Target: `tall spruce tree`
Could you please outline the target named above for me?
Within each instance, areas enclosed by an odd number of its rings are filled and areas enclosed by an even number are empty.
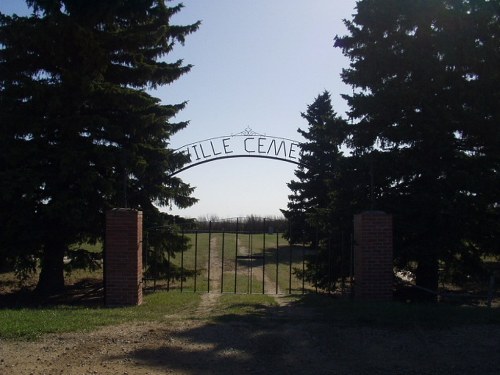
[[[318,216],[326,207],[328,199],[328,192],[326,187],[330,178],[331,166],[334,159],[331,154],[336,152],[325,145],[330,143],[331,133],[330,125],[334,116],[329,93],[325,92],[315,99],[314,103],[308,106],[306,112],[300,115],[309,123],[309,129],[305,131],[301,129],[296,130],[307,140],[301,144],[302,153],[300,157],[300,164],[295,173],[297,180],[289,182],[288,186],[292,192],[288,197],[288,210],[283,210],[285,217],[291,222],[289,237],[292,242],[303,241],[307,242],[314,241],[316,236],[311,229]]]
[[[331,200],[336,192],[334,187],[338,177],[338,164],[343,155],[340,149],[345,140],[346,123],[342,119],[338,118],[332,107],[330,94],[326,91],[316,97],[313,103],[307,106],[307,111],[301,114],[308,124],[307,130],[297,129],[306,141],[301,144],[300,166],[295,171],[296,179],[287,184],[291,191],[287,208],[283,213],[289,221],[289,230],[287,234],[289,241],[308,243],[313,248],[318,250],[317,255],[307,260],[307,269],[299,272],[299,276],[319,287],[329,289],[332,285],[332,272],[331,242],[332,234],[337,230],[331,224]]]
[[[182,5],[168,7],[165,0],[85,0],[28,0],[32,15],[24,17],[0,14],[0,178],[0,250],[5,258],[11,258],[19,270],[32,269],[39,257],[42,266],[37,289],[44,294],[61,290],[64,285],[63,258],[71,244],[102,238],[104,229],[104,212],[111,207],[129,207],[144,210],[147,225],[163,224],[167,217],[156,208],[173,202],[180,207],[190,206],[195,200],[190,195],[193,189],[178,178],[169,178],[167,172],[183,165],[187,159],[169,149],[169,138],[188,124],[169,122],[186,104],[163,104],[145,90],[171,83],[191,69],[181,61],[167,62],[163,58],[179,43],[184,43],[186,36],[198,29],[200,23],[184,26],[170,25],[170,18],[181,10]]]
[[[335,43],[351,61],[350,67],[342,72],[343,81],[354,88],[354,94],[345,96],[351,109],[350,114],[356,121],[353,131],[352,144],[357,155],[374,155],[375,185],[377,189],[376,207],[393,213],[395,218],[397,260],[403,265],[416,264],[417,285],[436,291],[440,265],[449,266],[454,264],[469,272],[472,265],[480,265],[480,257],[485,253],[498,253],[499,170],[500,148],[498,126],[500,122],[499,39],[500,2],[484,0],[454,0],[432,1],[397,0],[362,0],[357,3],[357,11],[352,20],[345,22],[349,35],[335,38]]]
[[[282,211],[291,224],[289,238],[293,242],[312,242],[316,244],[319,237],[320,222],[325,214],[329,201],[329,187],[334,177],[334,167],[341,154],[340,147],[344,140],[343,136],[344,122],[338,118],[332,108],[330,95],[327,91],[316,97],[314,102],[307,107],[307,112],[300,114],[308,123],[308,130],[297,129],[299,133],[305,138],[305,142],[301,143],[302,153],[300,157],[300,164],[295,173],[296,179],[287,184],[292,193],[289,197],[288,209]]]
[[[297,129],[306,140],[301,145],[302,151],[299,166],[295,172],[296,179],[287,184],[293,193],[289,195],[288,209],[282,212],[291,223],[288,237],[291,241],[308,243],[318,251],[315,256],[308,259],[306,271],[298,274],[315,285],[326,290],[333,290],[339,277],[349,273],[349,256],[348,246],[354,213],[369,208],[371,183],[369,158],[345,154],[350,128],[346,120],[338,116],[333,109],[330,94],[326,91],[317,97],[302,116],[308,123],[307,130]]]

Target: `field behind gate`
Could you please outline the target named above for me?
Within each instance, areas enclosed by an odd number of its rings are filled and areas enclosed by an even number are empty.
[[[314,251],[300,245],[290,245],[281,233],[265,234],[261,233],[229,232],[195,232],[183,234],[191,241],[188,249],[169,258],[170,262],[175,266],[189,270],[197,271],[195,277],[182,277],[178,280],[150,280],[146,281],[146,287],[158,287],[185,292],[207,292],[261,294],[290,294],[305,293],[314,289],[312,285],[299,279],[294,273],[295,269],[304,270],[306,256]]]

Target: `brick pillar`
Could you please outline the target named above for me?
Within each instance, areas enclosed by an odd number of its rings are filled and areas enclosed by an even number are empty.
[[[392,216],[380,211],[368,211],[354,216],[354,274],[355,280],[354,293],[356,299],[375,300],[392,300],[393,277]]]
[[[142,212],[130,209],[117,208],[106,212],[106,219],[104,272],[105,302],[106,306],[140,305],[142,302]]]

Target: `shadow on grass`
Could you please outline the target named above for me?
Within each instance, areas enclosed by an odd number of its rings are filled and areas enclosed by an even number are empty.
[[[60,294],[48,297],[39,295],[35,293],[33,288],[20,288],[8,293],[0,293],[0,308],[16,309],[19,308],[33,308],[45,306],[54,306],[61,305],[70,306],[101,307],[104,305],[104,293],[102,280],[89,278],[80,281],[74,284],[65,286],[65,288]]]

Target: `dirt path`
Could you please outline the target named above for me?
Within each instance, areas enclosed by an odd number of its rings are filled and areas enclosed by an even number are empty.
[[[243,266],[244,271],[242,272],[247,272],[251,278],[254,277],[258,282],[263,283],[264,289],[265,294],[274,295],[278,303],[283,304],[283,299],[278,296],[284,294],[280,287],[276,285],[276,281],[271,279],[268,274],[264,270],[265,266],[261,264],[259,265],[250,267],[248,266]],[[250,251],[246,246],[242,246],[240,240],[238,240],[238,250],[239,254],[244,256],[248,256],[252,255]]]
[[[222,271],[221,263],[222,264],[220,256],[218,251],[211,251],[210,256],[210,293],[205,293],[201,295],[201,301],[197,309],[195,314],[200,317],[205,317],[210,316],[211,313],[216,306],[221,295],[220,290],[220,275]],[[218,240],[217,237],[211,238],[210,245],[211,249],[217,249]]]
[[[500,327],[492,325],[460,327],[444,330],[423,330],[416,327],[393,329],[339,325],[308,317],[299,309],[281,305],[262,318],[242,317],[238,320],[204,319],[198,315],[198,309],[186,317],[170,317],[163,323],[131,324],[107,327],[93,332],[47,335],[35,342],[0,342],[0,375],[17,375],[66,374],[71,375],[94,374],[112,375],[179,374],[428,374],[497,374],[500,367]]]
[[[197,309],[195,314],[200,317],[209,317],[217,304],[220,298],[222,266],[222,260],[217,247],[219,240],[217,237],[212,238],[210,247],[213,251],[210,252],[210,292],[201,295],[201,301]],[[286,305],[286,300],[275,294],[278,290],[278,294],[282,294],[281,289],[276,287],[276,283],[265,273],[262,265],[250,267],[244,265],[239,267],[239,274],[247,275],[251,278],[255,278],[259,282],[263,283],[266,294],[273,295],[278,304],[283,306]],[[247,256],[251,255],[248,248],[240,244],[238,240],[238,251],[239,255]],[[226,267],[225,272],[226,276],[233,276],[234,266],[231,270]]]

